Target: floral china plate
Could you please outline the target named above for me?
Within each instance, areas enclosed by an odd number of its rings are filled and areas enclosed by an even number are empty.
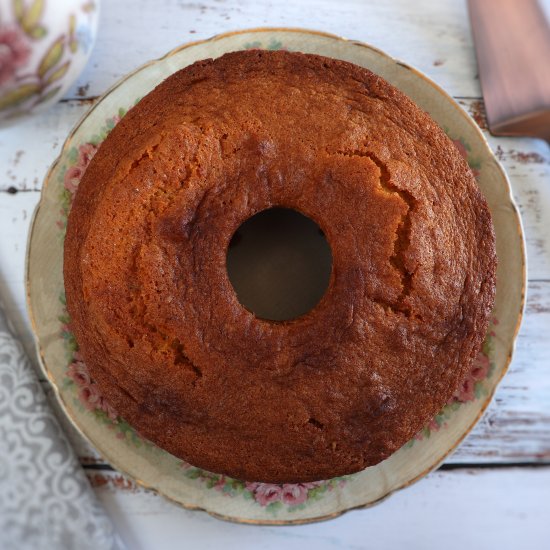
[[[200,509],[222,518],[240,522],[274,524],[301,523],[335,517],[350,509],[372,505],[396,490],[408,486],[438,466],[461,442],[483,413],[510,362],[524,305],[526,263],[521,223],[506,176],[476,124],[444,91],[417,71],[370,46],[323,33],[294,29],[257,29],[221,35],[205,41],[185,45],[142,67],[118,83],[102,97],[69,135],[60,155],[46,177],[40,203],[36,210],[29,240],[27,260],[27,282],[28,304],[42,366],[67,416],[108,462],[143,485],[190,509]],[[281,49],[314,53],[350,61],[370,69],[401,89],[440,124],[466,157],[489,204],[494,219],[499,262],[496,301],[491,324],[486,340],[469,377],[454,397],[420,434],[384,462],[353,475],[312,483],[279,485],[236,480],[202,470],[185,463],[140,437],[102,398],[79,356],[77,345],[68,327],[69,320],[65,309],[62,270],[64,232],[68,213],[81,176],[102,140],[132,106],[167,76],[197,60],[219,56],[227,52],[250,48]]]

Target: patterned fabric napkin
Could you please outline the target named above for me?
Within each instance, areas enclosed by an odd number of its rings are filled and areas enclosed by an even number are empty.
[[[89,485],[87,478],[48,404],[41,386],[20,344],[16,339],[0,302],[0,547],[4,550],[46,549],[67,550],[79,549],[110,550],[124,548],[104,510]]]

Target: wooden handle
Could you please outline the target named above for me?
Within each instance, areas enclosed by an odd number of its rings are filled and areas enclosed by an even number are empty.
[[[468,0],[469,10],[476,50],[480,76],[490,130],[497,135],[528,135],[550,140],[550,29],[544,13],[536,0]]]

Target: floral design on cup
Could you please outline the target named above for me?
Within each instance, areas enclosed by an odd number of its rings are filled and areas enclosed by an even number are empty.
[[[29,59],[31,50],[25,35],[19,27],[15,25],[0,27],[0,87],[12,82],[18,69],[25,66]]]
[[[61,5],[43,0],[11,0],[11,11],[6,6],[6,17],[0,23],[0,119],[10,119],[26,113],[59,97],[77,75],[77,68],[71,70],[72,66],[79,67],[77,60],[83,65],[91,48],[95,34],[96,3],[77,0]],[[45,17],[49,22],[44,22]]]

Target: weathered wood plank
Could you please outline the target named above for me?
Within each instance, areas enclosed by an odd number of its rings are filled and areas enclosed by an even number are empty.
[[[29,321],[26,312],[24,276],[24,270],[28,229],[33,212],[41,194],[32,192],[19,192],[13,195],[8,193],[0,193],[0,294],[7,310],[7,314],[14,325],[27,352],[34,355],[33,340]]]
[[[0,132],[0,191],[17,190],[33,190],[37,191],[41,189],[43,180],[49,167],[57,157],[65,140],[73,126],[87,111],[92,102],[85,100],[68,102],[60,102],[44,113],[22,120],[12,127],[4,129]]]
[[[186,42],[206,38],[227,31],[264,26],[300,27],[322,30],[353,39],[366,41],[422,70],[454,95],[479,96],[479,84],[465,2],[450,1],[436,2],[428,0],[380,2],[376,0],[350,0],[336,4],[331,0],[302,0],[298,2],[241,0],[234,2],[211,0],[192,2],[162,0],[157,2],[141,1],[137,9],[134,0],[103,2],[97,43],[87,68],[68,93],[66,97],[97,96],[124,75],[147,61],[161,56],[170,50]],[[125,32],[129,15],[137,10],[140,15],[131,17],[131,32]]]
[[[179,549],[183,546],[191,548],[223,548],[227,550],[258,547],[258,539],[263,549],[301,550],[308,547],[320,550],[340,548],[360,550],[374,546],[381,549],[402,548],[430,548],[443,547],[447,550],[494,548],[499,550],[546,549],[549,535],[547,498],[550,476],[550,468],[511,468],[492,470],[471,469],[435,472],[411,487],[396,493],[380,504],[369,509],[353,511],[329,522],[291,527],[250,527],[219,521],[202,512],[187,511],[149,491],[136,487],[132,482],[116,473],[89,471],[88,475],[101,501],[105,506],[128,548],[148,548]]]
[[[529,279],[548,279],[550,264],[550,145],[542,140],[513,137],[495,137],[488,132],[483,100],[457,98],[458,103],[467,111],[482,129],[494,153],[505,169],[510,180],[514,197],[518,205],[522,218],[526,237],[529,272]]]
[[[550,378],[548,374],[548,361],[550,357],[550,339],[546,336],[550,328],[550,283],[531,282],[528,288],[528,298],[525,318],[517,342],[517,347],[513,361],[508,372],[500,384],[494,399],[486,413],[470,435],[448,461],[449,463],[490,462],[533,462],[537,461],[550,463]]]

